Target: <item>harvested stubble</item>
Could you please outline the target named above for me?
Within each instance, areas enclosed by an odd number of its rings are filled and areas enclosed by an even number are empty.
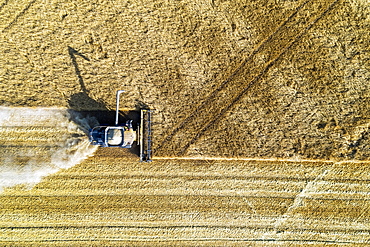
[[[348,243],[359,243],[368,241],[368,225],[369,203],[367,196],[369,192],[369,176],[354,179],[358,173],[369,169],[369,163],[300,162],[266,161],[169,160],[157,160],[151,163],[137,163],[133,160],[118,154],[114,157],[108,156],[106,150],[100,149],[95,156],[79,165],[50,176],[29,191],[16,188],[6,190],[1,196],[1,218],[0,225],[2,241],[9,242],[21,241],[82,244],[88,241],[112,241],[117,244],[123,243],[135,245],[135,241],[148,241],[147,245],[159,245],[178,244],[188,241],[188,245],[209,244],[213,243],[243,245],[264,240],[277,244],[292,241],[307,241],[318,244],[327,242]]]

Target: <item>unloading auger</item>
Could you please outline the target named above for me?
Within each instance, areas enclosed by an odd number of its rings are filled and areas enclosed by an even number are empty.
[[[101,125],[95,127],[89,131],[89,137],[91,145],[98,145],[102,147],[109,147],[132,148],[132,146],[135,141],[139,147],[139,156],[141,162],[151,162],[152,151],[151,149],[152,145],[152,141],[151,116],[152,111],[148,109],[140,109],[140,124],[139,122],[135,131],[133,124],[133,120],[128,120],[123,124],[119,124],[119,104],[120,94],[124,92],[124,90],[118,90],[116,97],[116,111],[115,126],[107,126]]]

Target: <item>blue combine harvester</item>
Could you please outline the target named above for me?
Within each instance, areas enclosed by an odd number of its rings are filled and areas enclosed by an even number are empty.
[[[132,125],[133,120],[128,120],[123,124],[119,124],[118,120],[119,116],[119,102],[120,94],[125,91],[119,90],[116,97],[116,117],[114,126],[97,126],[90,130],[89,134],[89,138],[92,145],[98,145],[102,147],[110,147],[131,148],[135,140],[139,147],[139,151],[140,161],[150,162],[152,150],[151,149],[151,132],[151,111],[147,109],[140,109],[140,122],[135,131]]]

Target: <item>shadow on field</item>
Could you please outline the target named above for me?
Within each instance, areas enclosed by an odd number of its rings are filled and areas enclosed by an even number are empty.
[[[76,50],[69,46],[68,47],[68,52],[70,57],[72,61],[72,63],[75,69],[75,72],[79,80],[79,82],[83,91],[86,92],[87,92],[87,90],[84,83],[83,78],[82,78],[80,70],[76,60],[76,55],[81,57],[82,58],[87,61],[90,61],[90,59]]]
[[[90,59],[73,48],[68,46],[68,52],[70,57],[77,77],[82,90],[82,92],[79,92],[72,95],[68,101],[70,118],[83,129],[88,136],[89,129],[99,125],[110,126],[115,126],[115,111],[109,110],[105,104],[90,97],[84,81],[78,64],[76,58],[77,55],[87,61],[90,61]],[[135,110],[131,111],[119,112],[118,120],[119,124],[123,124],[128,120],[133,120],[134,130],[140,121],[140,112]],[[122,150],[123,156],[128,151],[133,154],[139,155],[139,148],[135,141],[132,148],[128,150]],[[138,102],[135,108],[140,109],[147,106],[141,102]]]
[[[82,111],[92,109],[90,110],[97,109],[101,109],[101,111],[108,111],[108,109],[104,103],[97,101],[93,99],[85,92],[78,92],[80,93],[73,94],[68,101],[69,107],[71,109],[79,111]]]
[[[88,91],[85,84],[79,67],[76,58],[77,55],[87,61],[90,61],[90,59],[73,48],[69,46],[68,47],[68,52],[72,62],[75,72],[82,90],[83,91],[72,95],[68,102],[71,109],[77,110],[77,111],[81,110],[96,109],[101,109],[104,111],[108,110],[104,103],[100,102],[97,101],[93,99],[88,95]]]

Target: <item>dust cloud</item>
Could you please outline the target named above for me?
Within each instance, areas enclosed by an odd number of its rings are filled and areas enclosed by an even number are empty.
[[[96,125],[97,121],[93,118],[83,118],[76,112],[60,108],[40,108],[10,107],[0,107],[0,191],[12,186],[21,185],[26,188],[30,188],[41,180],[45,176],[73,166],[81,162],[85,159],[93,154],[97,147],[90,146],[87,136],[88,129],[92,126]]]

